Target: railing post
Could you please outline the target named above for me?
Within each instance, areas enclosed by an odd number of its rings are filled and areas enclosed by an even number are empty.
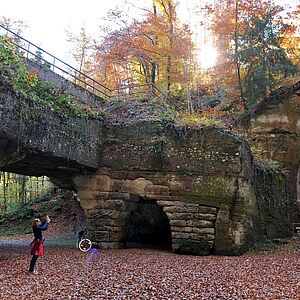
[[[26,55],[27,60],[28,58],[30,46],[30,43],[28,43],[28,45]]]

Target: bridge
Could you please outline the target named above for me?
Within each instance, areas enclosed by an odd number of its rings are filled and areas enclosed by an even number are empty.
[[[37,63],[26,57],[25,62],[29,72],[36,71],[40,79],[55,85],[74,98],[76,103],[88,105],[102,114],[81,116],[61,112],[37,102],[35,93],[25,94],[19,91],[13,83],[14,77],[0,70],[0,170],[34,176],[47,175],[57,184],[63,187],[77,190],[81,205],[86,213],[86,225],[91,235],[91,239],[104,248],[123,248],[128,240],[146,242],[154,239],[158,242],[167,242],[176,253],[206,255],[211,253],[224,254],[237,254],[243,252],[256,241],[264,236],[267,226],[276,226],[277,220],[264,225],[262,221],[269,212],[267,207],[262,211],[259,206],[267,196],[254,179],[264,175],[264,170],[254,165],[249,145],[243,138],[228,130],[214,127],[193,127],[177,126],[173,123],[157,118],[142,119],[132,117],[129,122],[118,110],[111,111],[107,109],[109,100],[102,95],[106,91],[103,86],[97,89],[100,94],[95,95],[96,83],[88,85],[88,90],[77,84],[75,80],[71,81],[54,72],[52,64]],[[145,99],[150,99],[156,89],[152,87],[144,94]],[[23,55],[27,56],[28,47],[22,47]],[[268,173],[275,181],[278,175]],[[282,216],[281,220],[283,224],[288,218]],[[162,96],[161,101],[168,101]],[[281,233],[288,234],[286,229]],[[139,231],[142,226],[143,232]]]

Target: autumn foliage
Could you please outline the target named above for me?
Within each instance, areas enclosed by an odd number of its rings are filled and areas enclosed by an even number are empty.
[[[112,11],[109,16],[110,22],[122,24],[113,27],[105,33],[101,41],[96,42],[94,48],[94,55],[87,61],[84,69],[92,77],[113,90],[119,91],[133,84],[154,84],[176,101],[185,111],[208,111],[206,101],[207,97],[214,98],[224,106],[232,107],[234,111],[244,111],[268,95],[271,91],[279,86],[282,79],[295,74],[299,71],[299,10],[287,12],[281,7],[268,0],[223,0],[212,6],[205,7],[207,20],[210,20],[209,36],[218,52],[218,61],[214,67],[204,70],[197,59],[196,49],[202,46],[193,44],[193,34],[187,24],[183,24],[178,16],[179,1],[173,0],[153,0],[151,9],[144,9],[142,18],[134,18],[130,21],[122,18],[121,11]],[[200,91],[203,87],[211,93],[203,95]],[[200,8],[204,10],[202,4],[198,4]],[[194,14],[197,18],[197,9]],[[199,23],[204,21],[199,18]]]
[[[112,89],[120,88],[125,85],[150,83],[158,86],[170,95],[171,91],[183,89],[188,75],[185,68],[185,62],[190,59],[192,48],[191,36],[188,26],[180,24],[176,14],[176,2],[168,0],[161,0],[153,2],[153,11],[147,11],[143,20],[133,20],[131,24],[124,23],[122,27],[107,34],[101,43],[96,44],[96,54],[90,69],[92,75]]]

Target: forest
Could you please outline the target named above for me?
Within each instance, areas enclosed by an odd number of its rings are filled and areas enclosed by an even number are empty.
[[[210,116],[226,115],[230,120],[251,107],[268,95],[273,90],[283,84],[283,80],[298,75],[300,65],[299,7],[294,10],[282,7],[269,0],[223,0],[214,5],[199,6],[195,11],[196,19],[204,37],[203,42],[199,40],[188,24],[184,24],[178,16],[179,1],[171,0],[153,0],[153,10],[143,9],[143,18],[127,20],[120,9],[110,11],[106,30],[98,42],[88,35],[83,26],[79,34],[70,37],[76,46],[73,53],[79,68],[111,89],[117,89],[134,84],[154,84],[179,105],[182,112],[190,114],[199,113]],[[211,56],[203,51],[217,52],[217,59],[212,66],[203,66],[203,59],[210,60]]]

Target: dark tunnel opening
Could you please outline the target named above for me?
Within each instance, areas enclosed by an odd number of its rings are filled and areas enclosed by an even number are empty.
[[[137,206],[135,210],[131,212],[126,224],[126,247],[151,248],[156,248],[171,249],[171,230],[169,222],[167,215],[163,212],[163,208],[158,205],[156,201],[148,198],[143,197],[139,197],[139,201],[137,202]]]

